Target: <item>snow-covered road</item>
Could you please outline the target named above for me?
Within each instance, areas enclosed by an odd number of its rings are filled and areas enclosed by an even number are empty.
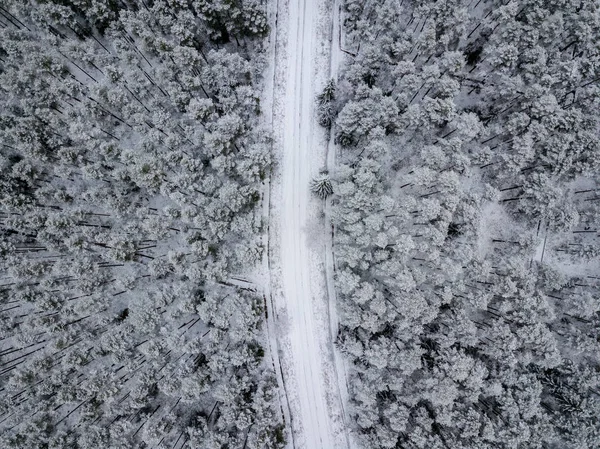
[[[271,272],[274,285],[273,292],[280,331],[279,344],[283,378],[290,406],[292,437],[289,446],[298,449],[349,449],[348,436],[344,416],[343,395],[338,384],[339,375],[334,360],[326,275],[325,238],[321,235],[321,245],[312,242],[319,239],[314,233],[324,234],[322,213],[324,204],[311,196],[309,189],[310,179],[327,163],[327,133],[315,123],[315,96],[330,75],[330,54],[333,7],[327,0],[279,0],[276,24],[275,79],[273,93],[273,125],[275,132],[275,153],[278,157],[272,185],[271,218],[277,221],[270,236],[273,260]]]
[[[281,259],[283,291],[291,326],[289,333],[294,367],[295,387],[298,394],[300,421],[302,433],[296,440],[308,449],[333,449],[335,445],[323,382],[321,350],[313,303],[315,299],[310,274],[310,265],[305,228],[310,198],[309,181],[314,170],[312,157],[314,142],[314,124],[313,112],[315,93],[313,83],[317,7],[315,0],[289,0],[288,52],[283,145],[281,224]]]

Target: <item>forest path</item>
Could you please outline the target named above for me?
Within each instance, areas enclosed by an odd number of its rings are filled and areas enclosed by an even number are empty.
[[[324,80],[330,77],[328,53],[332,23],[331,8],[324,0],[280,0],[276,29],[277,45],[273,107],[276,152],[280,157],[274,173],[272,210],[271,217],[278,222],[273,223],[277,230],[271,235],[272,251],[273,267],[279,266],[281,284],[273,289],[276,299],[279,326],[286,329],[278,335],[284,385],[290,402],[292,439],[289,446],[298,449],[348,449],[348,437],[334,356],[325,271],[324,245],[314,245],[312,240],[318,240],[318,236],[312,234],[311,226],[322,220],[323,203],[310,195],[309,181],[326,163],[326,151],[327,141],[324,130],[317,125],[315,114],[315,97]],[[323,17],[326,10],[330,16]],[[272,268],[271,273],[279,270]]]
[[[316,0],[289,0],[288,52],[283,144],[281,224],[281,262],[284,299],[290,319],[290,340],[296,391],[299,403],[299,422],[302,427],[297,441],[308,449],[330,449],[335,448],[323,382],[321,354],[313,309],[314,293],[311,287],[310,264],[305,232],[303,228],[307,222],[310,193],[308,188],[311,174],[314,123],[313,110],[315,90],[312,83],[314,63],[314,40],[316,32]]]

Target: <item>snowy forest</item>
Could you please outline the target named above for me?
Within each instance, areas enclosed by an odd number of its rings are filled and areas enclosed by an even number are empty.
[[[596,449],[600,447],[600,2],[588,0],[0,0],[0,449]],[[304,141],[314,134],[328,137],[336,162],[313,170],[311,183],[299,189],[294,183],[306,174]],[[345,426],[345,447],[329,447],[319,435],[303,439],[301,433],[315,432],[326,408],[336,426]],[[287,234],[279,202],[291,201],[300,224]],[[334,323],[327,348],[313,336],[328,335],[311,316],[321,314]],[[328,253],[326,260],[314,262],[296,231],[308,234],[309,246]],[[341,56],[331,77],[318,57],[338,51]],[[332,285],[321,286],[310,276],[330,263]],[[329,300],[327,312],[313,305],[313,294]],[[306,266],[285,258],[290,247]],[[325,363],[297,349],[320,351]],[[287,281],[296,303],[285,303],[285,296]],[[318,39],[329,31],[330,50]],[[333,410],[335,400],[342,402],[340,417]],[[303,370],[303,386],[293,371]],[[326,423],[318,432],[333,432]],[[295,160],[284,151],[300,152]]]
[[[280,448],[283,442],[282,423],[274,401],[275,381],[270,364],[264,362],[264,301],[259,293],[235,280],[261,258],[260,184],[270,166],[269,135],[261,130],[258,113],[264,37],[269,33],[263,1],[82,0],[3,0],[0,4],[0,297],[0,445],[3,449],[134,448]]]
[[[341,324],[337,344],[352,364],[350,413],[356,425],[361,448],[443,449],[492,448],[580,449],[600,447],[600,302],[598,177],[600,173],[600,4],[592,0],[438,0],[344,0],[345,66],[338,82],[328,84],[319,99],[320,123],[330,128],[342,150],[333,176],[336,274]]]

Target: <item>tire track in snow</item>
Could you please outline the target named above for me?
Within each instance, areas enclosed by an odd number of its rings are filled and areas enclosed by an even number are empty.
[[[291,362],[298,402],[299,433],[297,441],[300,447],[308,449],[334,449],[335,445],[323,379],[321,350],[314,308],[315,292],[311,290],[310,256],[304,227],[307,222],[310,195],[308,186],[311,172],[311,152],[313,143],[314,121],[313,113],[314,95],[313,81],[317,7],[315,0],[289,0],[289,22],[287,52],[287,74],[286,78],[283,146],[281,224],[281,262],[284,300],[290,315],[291,324],[290,335]]]
[[[294,425],[289,396],[280,355],[280,349],[278,335],[276,303],[272,289],[273,279],[272,280],[273,269],[271,262],[273,249],[271,243],[272,232],[271,221],[274,217],[271,212],[272,206],[271,198],[272,194],[273,166],[265,180],[263,192],[263,220],[266,224],[266,231],[263,236],[263,242],[264,252],[262,257],[263,273],[266,277],[264,285],[264,297],[267,328],[267,336],[269,343],[269,353],[279,389],[278,393],[280,409],[287,432],[289,449],[296,449],[293,430]],[[280,0],[274,0],[269,11],[269,21],[271,28],[271,33],[269,47],[270,58],[262,102],[269,114],[265,118],[267,125],[271,128],[274,124],[275,108],[274,97],[277,90],[279,32],[278,28]]]

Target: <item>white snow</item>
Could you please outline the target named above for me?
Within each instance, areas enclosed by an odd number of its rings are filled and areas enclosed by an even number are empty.
[[[507,224],[514,225],[511,218],[499,202],[488,202],[482,206],[481,215],[478,232],[477,251],[478,257],[482,260],[485,258],[488,252],[492,251],[493,247],[492,239],[497,238],[502,238],[504,232],[508,232],[512,227]]]
[[[277,311],[272,290],[272,282],[273,270],[271,266],[272,253],[271,246],[272,233],[271,228],[272,215],[271,196],[271,175],[266,179],[263,187],[262,210],[262,219],[268,230],[263,236],[263,245],[264,251],[262,259],[262,279],[258,276],[258,281],[262,283],[265,305],[267,312],[267,334],[269,345],[267,351],[277,378],[279,402],[283,419],[286,426],[289,447],[294,447],[293,436],[291,428],[293,422],[291,413],[289,400],[283,374],[278,335]],[[265,80],[262,90],[261,104],[266,113],[263,117],[263,124],[272,127],[274,123],[275,108],[274,97],[277,76],[278,32],[277,27],[279,11],[279,0],[269,2],[270,7],[268,12],[269,22],[272,32],[270,33],[267,51],[268,55]]]
[[[315,98],[328,78],[334,74],[340,59],[332,49],[332,30],[337,29],[338,4],[324,4],[315,0],[279,0],[274,30],[275,40],[272,96],[275,166],[266,196],[270,199],[269,218],[269,263],[265,267],[270,274],[269,322],[270,338],[276,333],[277,342],[271,341],[270,347],[275,364],[280,362],[282,376],[277,376],[285,395],[283,409],[289,407],[291,431],[289,446],[298,449],[341,449],[351,447],[344,410],[347,394],[344,366],[332,343],[337,330],[332,276],[333,262],[330,234],[323,223],[323,202],[311,196],[309,188],[310,179],[327,165],[334,163],[333,146],[328,149],[328,136],[315,120]],[[323,236],[313,235],[320,230]]]
[[[313,307],[314,291],[310,276],[310,263],[307,244],[307,237],[303,230],[308,218],[310,193],[308,188],[314,162],[311,156],[315,143],[313,136],[313,108],[315,91],[313,87],[314,45],[316,18],[316,5],[314,0],[291,0],[289,9],[288,58],[284,128],[282,176],[283,182],[283,195],[281,207],[281,257],[283,292],[291,322],[290,338],[297,392],[300,405],[301,436],[298,440],[308,449],[335,448],[323,382],[320,342]]]

